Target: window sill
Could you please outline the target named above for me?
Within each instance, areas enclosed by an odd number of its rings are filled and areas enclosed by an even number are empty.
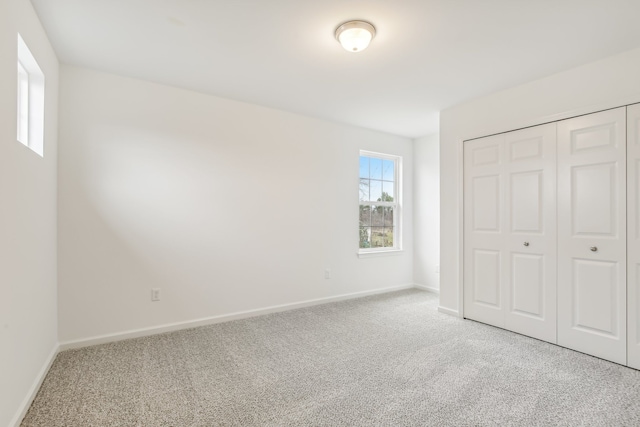
[[[391,249],[389,250],[374,251],[366,252],[358,252],[357,254],[359,258],[369,258],[387,256],[401,255],[404,252],[403,249]]]

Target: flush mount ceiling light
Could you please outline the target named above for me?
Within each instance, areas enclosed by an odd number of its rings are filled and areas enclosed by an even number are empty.
[[[342,23],[336,30],[335,35],[336,39],[340,42],[344,49],[350,52],[359,52],[367,48],[370,42],[374,37],[376,33],[375,27],[368,22],[357,20]]]

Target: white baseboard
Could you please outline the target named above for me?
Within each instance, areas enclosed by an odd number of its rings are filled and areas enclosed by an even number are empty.
[[[438,294],[440,293],[439,288],[432,287],[424,285],[418,284],[414,284],[414,287],[417,289],[423,290],[431,293]]]
[[[104,335],[88,338],[63,342],[59,344],[59,351],[84,347],[163,333],[203,326],[235,320],[249,318],[271,313],[280,312],[317,305],[369,296],[414,288],[413,284],[402,285],[359,292],[298,302],[245,311],[180,322]]]
[[[59,351],[59,346],[57,343],[52,350],[38,374],[35,380],[21,404],[17,412],[12,420],[9,424],[9,427],[19,427],[39,390],[55,359]]]
[[[439,312],[450,315],[458,317],[460,317],[460,315],[459,311],[448,308],[441,306],[439,306],[438,309]]]

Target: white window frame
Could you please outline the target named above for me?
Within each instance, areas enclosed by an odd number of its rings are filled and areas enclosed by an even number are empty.
[[[23,144],[42,157],[44,156],[44,111],[45,79],[44,74],[20,34],[17,34],[17,128],[16,135],[17,141]]]
[[[358,238],[358,257],[399,254],[402,250],[402,174],[402,157],[400,156],[363,150],[360,150],[358,160],[358,166],[360,157],[362,156],[384,160],[389,160],[394,162],[394,202],[370,201],[360,201],[360,196],[358,193],[358,212],[360,211],[360,206],[365,205],[374,206],[393,207],[393,239],[394,247],[362,248],[359,247],[360,243]],[[358,213],[358,232],[360,232],[360,218]],[[360,177],[358,172],[358,189],[360,184]]]

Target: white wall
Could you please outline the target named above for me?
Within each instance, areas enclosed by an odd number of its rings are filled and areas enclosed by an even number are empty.
[[[433,134],[414,140],[414,198],[414,282],[419,286],[435,290],[439,290],[440,237],[440,223],[439,134]]]
[[[562,119],[640,101],[640,48],[630,51],[484,97],[442,111],[440,116],[441,202],[441,272],[440,305],[442,311],[461,315],[462,301],[461,263],[462,215],[462,141],[468,139]]]
[[[28,0],[1,0],[0,5],[0,426],[13,425],[19,421],[57,348],[56,251],[56,184],[58,61]],[[17,35],[19,31],[45,74],[46,83],[45,104],[45,126],[44,159],[17,141]]]
[[[60,340],[64,343],[243,311],[412,283],[412,143],[409,139],[310,118],[179,89],[64,65],[61,70],[59,177],[59,298]],[[404,252],[399,255],[358,259],[358,149],[401,155],[404,159]],[[150,288],[161,288],[162,301],[150,302]],[[324,279],[324,268],[330,267],[333,279]]]

